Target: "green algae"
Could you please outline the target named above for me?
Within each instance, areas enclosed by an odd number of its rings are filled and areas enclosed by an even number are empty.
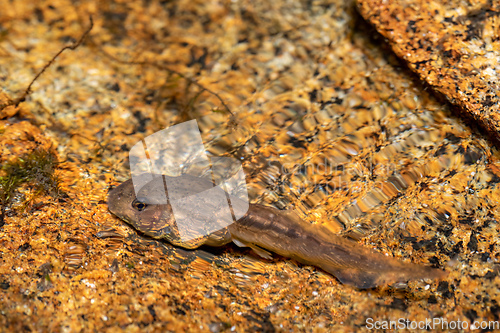
[[[53,152],[41,149],[37,149],[32,152],[22,156],[12,162],[8,162],[0,166],[0,226],[4,225],[4,217],[6,208],[11,202],[17,189],[22,185],[27,184],[34,187],[36,191],[36,195],[43,194],[47,194],[58,198],[62,193],[59,187],[59,180],[55,172],[58,163],[57,158]]]

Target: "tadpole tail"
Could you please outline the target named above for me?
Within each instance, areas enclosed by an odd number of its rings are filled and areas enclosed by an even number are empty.
[[[432,279],[444,278],[447,274],[445,271],[415,264],[404,262],[384,255],[340,236],[319,225],[313,225],[304,221],[292,212],[280,211],[271,207],[252,204],[246,216],[229,227],[229,231],[238,244],[248,246],[263,257],[268,256],[262,248],[285,257],[289,257],[305,264],[316,266],[335,276],[341,282],[362,289],[411,280],[427,278]]]
[[[395,258],[386,256],[380,253],[371,250],[361,245],[338,236],[331,235],[329,243],[315,249],[303,251],[295,259],[302,262],[312,264],[324,270],[333,275],[342,283],[352,285],[360,289],[364,289],[401,282],[406,282],[410,280],[425,279],[441,279],[446,277],[448,273],[446,271],[426,266],[401,261]]]

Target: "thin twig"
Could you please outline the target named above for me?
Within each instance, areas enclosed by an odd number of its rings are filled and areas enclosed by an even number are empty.
[[[152,66],[178,76],[189,82],[191,84],[195,85],[203,91],[205,91],[214,96],[218,99],[224,108],[230,115],[234,117],[233,113],[225,102],[219,94],[197,82],[197,81],[193,79],[188,77],[184,74],[180,72],[170,68],[164,65],[155,62],[139,61],[127,61],[120,59],[104,50],[96,43],[92,41],[99,51],[112,60],[122,64],[137,65],[148,66]]]
[[[21,95],[21,96],[15,99],[11,100],[4,104],[0,105],[0,111],[9,106],[13,105],[17,107],[20,103],[25,101],[26,97],[31,93],[31,88],[34,83],[46,70],[55,61],[58,56],[68,49],[73,50],[80,46],[85,38],[89,34],[93,27],[93,21],[92,16],[89,16],[90,24],[89,28],[84,32],[80,39],[71,45],[66,46],[59,50],[51,59],[38,73],[33,79],[25,90]]]

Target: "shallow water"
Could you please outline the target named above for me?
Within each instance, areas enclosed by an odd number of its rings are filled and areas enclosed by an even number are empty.
[[[0,231],[2,306],[1,324],[14,330],[68,331],[117,329],[140,330],[288,330],[355,330],[364,327],[367,318],[396,318],[495,319],[498,314],[498,272],[499,168],[497,148],[455,116],[446,103],[439,101],[401,64],[354,12],[353,4],[342,1],[321,3],[247,2],[189,4],[146,2],[133,8],[123,4],[87,3],[69,4],[54,0],[54,6],[35,10],[32,5],[8,4],[0,15],[7,26],[8,38],[0,39],[0,66],[8,94],[14,95],[69,36],[78,36],[87,23],[87,13],[94,13],[93,47],[85,44],[61,58],[39,79],[18,118],[1,120],[1,160],[37,146],[54,146],[61,160],[59,172],[69,200],[59,201],[48,197],[34,198],[28,207],[16,205]],[[127,179],[128,151],[139,140],[169,125],[208,115],[199,125],[210,153],[238,158],[243,162],[252,200],[282,208],[294,208],[309,222],[320,223],[375,250],[407,261],[445,267],[451,276],[444,282],[422,281],[410,283],[406,289],[389,288],[364,292],[339,284],[335,278],[319,270],[280,258],[267,262],[235,247],[186,251],[145,237],[108,213],[106,202],[108,189]],[[154,66],[120,63],[102,54],[103,50],[125,60],[142,56],[160,62],[165,62],[220,94],[235,115],[231,120],[227,112],[213,112],[214,107],[223,110],[219,100],[207,91],[195,98],[200,89]],[[32,198],[28,187],[22,195]],[[126,25],[119,17],[128,17]]]

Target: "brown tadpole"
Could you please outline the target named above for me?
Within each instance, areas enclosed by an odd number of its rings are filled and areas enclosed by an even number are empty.
[[[165,191],[165,183],[175,184],[175,188],[168,188],[168,194],[191,193],[200,193],[215,186],[206,179],[188,175],[173,177],[158,175],[153,175],[153,181],[146,184],[136,193],[131,179],[121,184],[109,193],[108,206],[111,212],[140,231],[154,238],[167,240],[174,245],[190,249],[196,248],[202,245],[221,246],[233,241],[236,245],[249,247],[259,255],[265,258],[271,258],[271,252],[294,259],[304,264],[316,266],[333,275],[341,282],[362,289],[419,279],[442,279],[447,276],[447,272],[436,268],[405,262],[389,257],[335,234],[323,227],[309,223],[299,218],[295,213],[257,204],[249,204],[247,213],[235,222],[209,234],[198,236],[205,226],[199,225],[200,220],[190,220],[191,225],[183,226],[183,230],[193,230],[197,236],[188,239],[181,237],[172,208],[168,201],[162,202],[157,200]],[[237,198],[229,196],[232,207],[245,204]],[[191,205],[188,209],[192,211],[206,209],[207,202],[202,206]],[[213,213],[216,218],[220,211],[214,210]],[[215,202],[207,207],[218,207]],[[223,193],[222,188],[216,187]]]
[[[251,205],[247,215],[229,227],[232,237],[244,244],[258,251],[262,248],[305,264],[316,266],[333,275],[341,282],[362,289],[419,279],[441,279],[447,277],[447,272],[442,270],[426,266],[401,261],[374,251],[355,242],[344,238],[318,225],[313,225],[301,219],[292,212],[283,212],[271,207],[259,205]]]

